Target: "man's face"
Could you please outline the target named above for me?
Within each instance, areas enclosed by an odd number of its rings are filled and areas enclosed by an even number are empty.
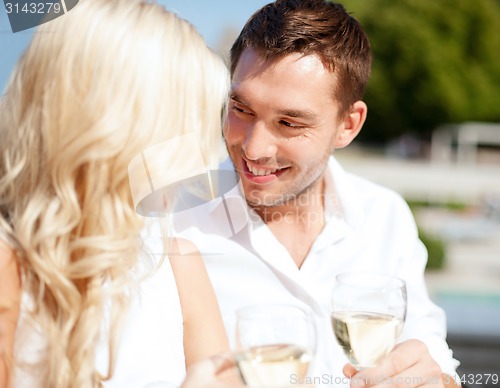
[[[234,73],[231,91],[230,109],[224,129],[224,134],[229,154],[241,178],[247,202],[252,206],[278,206],[318,183],[325,170],[329,156],[335,145],[335,136],[343,122],[338,120],[338,103],[332,99],[333,76],[325,67],[316,55],[303,56],[295,53],[275,62],[268,63],[252,49],[246,49],[241,56]]]

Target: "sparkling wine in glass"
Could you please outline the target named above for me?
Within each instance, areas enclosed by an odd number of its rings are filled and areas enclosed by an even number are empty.
[[[236,337],[238,350],[235,354],[235,359],[244,382],[251,387],[280,387],[293,386],[293,383],[305,378],[312,360],[315,349],[316,338],[314,325],[311,313],[302,308],[291,305],[281,304],[262,304],[241,309],[237,313]]]
[[[378,364],[394,347],[402,330],[406,315],[407,301],[406,286],[403,280],[393,276],[370,272],[349,272],[338,275],[332,293],[332,309],[331,318],[333,330],[336,338],[350,362],[359,370],[369,368]]]

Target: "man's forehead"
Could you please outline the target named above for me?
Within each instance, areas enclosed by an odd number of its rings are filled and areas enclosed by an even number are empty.
[[[306,90],[311,90],[311,84],[319,94],[324,93],[325,97],[329,97],[332,101],[336,102],[334,96],[336,77],[330,70],[326,68],[318,55],[314,54],[306,55],[299,53],[294,53],[278,58],[267,58],[261,53],[252,48],[248,48],[243,51],[231,80],[231,97],[238,102],[247,103],[249,98],[245,95],[248,91],[246,86],[251,84],[253,92],[260,90],[263,93],[276,91],[276,89],[285,90],[292,95],[301,94]],[[286,96],[280,93],[280,99]]]
[[[320,56],[314,53],[307,54],[296,52],[279,56],[269,56],[264,52],[263,52],[250,47],[244,49],[238,61],[234,71],[233,78],[237,77],[240,74],[255,74],[280,65],[284,63],[295,63],[299,65],[304,72],[314,70],[323,72],[327,72],[333,75],[329,68],[325,66]]]

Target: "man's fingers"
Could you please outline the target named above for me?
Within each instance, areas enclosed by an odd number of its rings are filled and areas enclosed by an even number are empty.
[[[348,364],[344,366],[343,371],[346,376],[352,376],[351,381],[351,386],[356,388],[375,387],[382,387],[387,388],[391,386],[396,387],[416,387],[426,385],[440,386],[440,381],[441,371],[438,365],[431,357],[425,344],[416,340],[410,340],[396,346],[392,352],[375,367],[357,372],[352,365]]]
[[[393,387],[404,388],[408,388],[430,386],[434,388],[442,388],[443,386],[440,379],[440,374],[434,375],[420,365],[416,365],[401,373],[382,379],[373,388]]]
[[[426,354],[428,353],[426,345],[419,341],[415,340],[410,340],[399,344],[394,348],[392,352],[383,359],[377,367],[368,369],[363,371],[362,375],[371,380],[378,378],[379,379],[384,377],[395,376],[419,363],[424,359]]]

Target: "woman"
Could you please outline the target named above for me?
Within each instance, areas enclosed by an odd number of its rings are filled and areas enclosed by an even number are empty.
[[[15,69],[1,103],[0,116],[0,386],[45,387],[142,386],[157,379],[179,383],[184,376],[183,344],[186,352],[186,366],[228,348],[214,295],[200,257],[190,248],[179,248],[172,262],[152,253],[139,255],[142,220],[134,210],[126,169],[132,159],[151,146],[186,133],[195,134],[200,141],[201,152],[207,166],[214,166],[217,161],[222,107],[226,96],[227,76],[223,62],[210,51],[191,25],[157,5],[138,0],[84,0],[68,13],[40,27]],[[203,386],[198,378],[200,367],[196,374],[188,385]],[[174,246],[178,247],[189,243],[176,240]]]

